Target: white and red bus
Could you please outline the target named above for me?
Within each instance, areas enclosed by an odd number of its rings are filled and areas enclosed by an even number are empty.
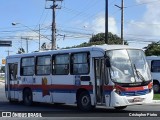
[[[43,52],[39,52],[26,54],[13,55],[6,57],[6,72],[5,89],[7,97],[10,102],[15,101],[23,101],[25,105],[30,105],[34,102],[55,103],[76,104],[82,110],[86,111],[90,110],[96,106],[101,105],[108,107],[113,107],[117,109],[124,109],[129,105],[133,105],[147,103],[151,102],[153,97],[152,81],[149,68],[143,51],[140,49],[130,48],[129,46],[119,45],[101,45],[89,47],[59,50],[55,50]]]

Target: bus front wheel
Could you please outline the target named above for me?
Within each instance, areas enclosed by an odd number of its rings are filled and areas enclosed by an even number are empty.
[[[31,106],[32,104],[32,91],[29,89],[25,89],[23,93],[23,101],[26,106]]]
[[[91,99],[89,94],[87,93],[89,92],[83,91],[85,92],[81,92],[78,97],[77,104],[78,108],[83,111],[90,111],[94,108],[91,104]]]

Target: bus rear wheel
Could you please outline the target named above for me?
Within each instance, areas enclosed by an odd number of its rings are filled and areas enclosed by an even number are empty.
[[[23,93],[23,101],[26,106],[31,106],[32,104],[32,91],[29,89],[25,89]]]
[[[118,110],[122,110],[126,108],[128,106],[116,106],[118,107],[113,107]]]
[[[158,93],[160,90],[160,85],[157,83],[153,83],[153,85],[154,93]]]
[[[77,104],[78,108],[83,111],[90,111],[95,107],[91,105],[91,99],[89,94],[87,93],[89,92],[83,91],[85,92],[81,92],[78,97]]]

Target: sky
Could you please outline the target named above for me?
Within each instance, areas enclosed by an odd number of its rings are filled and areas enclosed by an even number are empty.
[[[1,0],[0,5],[0,40],[7,40],[12,41],[12,47],[0,47],[0,65],[2,65],[1,61],[8,55],[8,50],[10,55],[17,54],[18,48],[22,47],[26,50],[26,39],[28,39],[28,53],[39,50],[39,29],[41,35],[40,46],[45,42],[47,43],[47,47],[50,47],[51,38],[52,10],[50,9],[45,9],[52,7],[52,2],[44,0]],[[105,0],[63,0],[62,2],[58,1],[56,3],[59,9],[56,9],[56,36],[57,40],[56,45],[59,48],[69,47],[80,44],[84,42],[88,42],[91,37],[96,34],[105,31]],[[160,0],[124,0],[124,39],[129,42],[129,46],[133,46],[138,48],[142,48],[146,46],[152,42],[158,42],[160,35]],[[121,6],[121,0],[108,0],[109,16],[108,21],[109,25],[108,26],[109,32],[116,34],[120,37],[121,29],[121,12],[120,8],[116,7],[115,5]],[[13,27],[12,23],[17,23]]]

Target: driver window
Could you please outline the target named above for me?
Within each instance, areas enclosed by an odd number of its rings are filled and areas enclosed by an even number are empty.
[[[17,80],[17,76],[18,64],[16,63],[13,63],[9,64],[9,79],[12,80]]]

